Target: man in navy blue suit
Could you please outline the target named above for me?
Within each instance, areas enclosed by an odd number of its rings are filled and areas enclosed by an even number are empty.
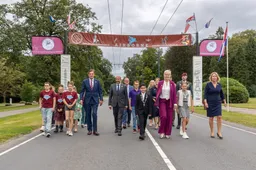
[[[97,117],[98,105],[100,105],[100,107],[103,103],[103,98],[102,89],[99,80],[98,80],[94,78],[95,72],[92,68],[88,73],[89,78],[84,80],[82,84],[82,89],[80,94],[81,102],[86,110],[87,121],[88,135],[94,134],[95,136],[99,136],[99,134],[97,130]],[[82,100],[84,95],[85,92],[85,96],[84,100]],[[92,118],[93,116],[93,124],[92,121],[91,116]]]

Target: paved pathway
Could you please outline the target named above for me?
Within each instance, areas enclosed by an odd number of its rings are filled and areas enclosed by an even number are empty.
[[[34,111],[39,110],[39,108],[37,107],[33,108],[31,108],[25,109],[15,110],[3,112],[0,112],[0,118],[13,115],[20,114],[21,114]]]
[[[123,136],[119,137],[114,133],[113,118],[112,111],[109,111],[105,100],[105,104],[99,108],[99,121],[98,125],[100,136],[86,136],[86,129],[79,129],[79,132],[72,137],[66,136],[65,133],[53,134],[50,139],[40,135],[27,143],[4,154],[0,154],[0,170],[7,170],[74,170],[141,170],[145,169],[160,170],[218,170],[255,170],[256,166],[255,162],[256,158],[256,132],[251,132],[228,126],[223,126],[223,141],[216,138],[213,139],[209,137],[208,119],[195,115],[191,116],[191,121],[188,127],[189,140],[182,139],[179,135],[179,130],[173,128],[172,139],[159,139],[158,135],[156,130],[149,128],[149,133],[144,141],[140,141],[137,134],[133,134],[131,128],[123,130]],[[152,135],[154,143],[150,140]],[[174,167],[167,161],[170,160]]]
[[[234,112],[238,112],[247,114],[251,114],[256,115],[256,109],[250,109],[244,108],[230,107],[230,111]],[[227,110],[227,107],[221,107],[225,110]]]

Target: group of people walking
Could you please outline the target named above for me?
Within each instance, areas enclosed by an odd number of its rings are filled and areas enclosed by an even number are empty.
[[[194,112],[192,84],[187,81],[187,73],[182,73],[182,80],[175,84],[172,80],[171,71],[167,69],[164,73],[164,80],[157,79],[151,80],[149,86],[136,80],[133,82],[133,86],[131,86],[128,78],[125,78],[123,84],[120,76],[116,76],[116,82],[112,84],[109,91],[108,106],[113,112],[114,124],[115,132],[118,136],[122,136],[122,130],[132,126],[132,133],[139,133],[139,139],[144,141],[146,125],[153,127],[158,131],[160,138],[170,138],[174,124],[175,114],[177,114],[177,129],[180,129],[180,134],[184,139],[188,139],[187,126],[189,122],[190,114]],[[52,115],[54,112],[55,128],[55,132],[62,132],[64,121],[66,122],[66,131],[67,135],[72,136],[73,132],[77,132],[79,120],[83,128],[87,124],[88,135],[100,136],[97,126],[97,118],[98,106],[103,105],[103,98],[102,89],[99,81],[94,78],[94,70],[88,71],[88,78],[83,81],[81,93],[79,95],[72,81],[68,83],[68,90],[64,92],[63,85],[59,86],[57,95],[50,88],[50,83],[45,83],[45,88],[40,94],[40,98],[39,102],[42,113],[44,134],[48,137],[50,137],[51,126],[52,122]],[[207,115],[209,118],[209,122],[211,133],[210,137],[214,138],[213,123],[213,118],[217,117],[218,130],[217,135],[220,139],[224,139],[221,133],[221,105],[222,101],[226,104],[223,92],[219,81],[220,79],[216,71],[210,75],[209,82],[205,88],[204,101],[204,105],[207,110]],[[147,123],[149,118],[149,124]]]

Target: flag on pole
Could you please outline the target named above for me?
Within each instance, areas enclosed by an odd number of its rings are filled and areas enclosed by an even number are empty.
[[[75,23],[77,22],[74,21],[70,24],[69,25],[70,30],[76,29],[75,28]]]
[[[224,49],[227,45],[228,41],[228,35],[227,37],[228,31],[228,25],[226,25],[226,27],[223,38],[222,45],[220,51],[220,56],[218,60],[219,63],[221,59],[224,54]]]
[[[188,23],[192,21],[195,21],[195,15],[194,14],[186,20],[186,23]]]
[[[212,18],[205,24],[205,28],[209,28],[210,26],[210,24],[213,18]]]
[[[56,20],[51,16],[49,16],[49,18],[52,23],[56,22]]]
[[[185,29],[184,33],[186,33],[188,30],[190,26],[190,24],[188,23],[186,23]]]

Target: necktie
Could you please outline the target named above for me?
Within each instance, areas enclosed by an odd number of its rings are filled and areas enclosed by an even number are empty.
[[[92,83],[92,79],[90,79],[90,86],[91,90],[93,87]]]
[[[119,91],[119,83],[118,86],[117,91]]]

